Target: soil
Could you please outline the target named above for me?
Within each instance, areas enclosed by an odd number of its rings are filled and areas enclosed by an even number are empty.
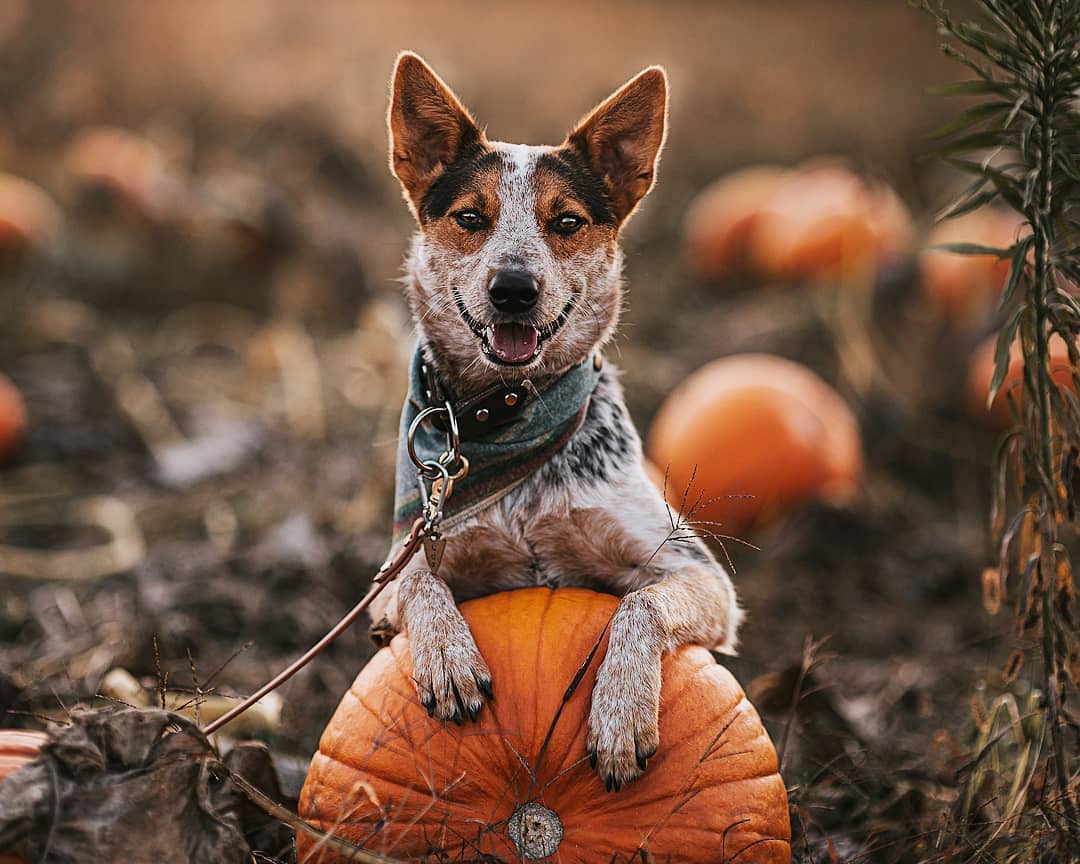
[[[992,322],[946,323],[921,303],[911,260],[865,285],[701,284],[680,259],[679,222],[690,197],[712,178],[745,164],[835,154],[891,182],[925,225],[954,182],[924,155],[929,131],[954,107],[924,89],[957,73],[939,56],[932,22],[906,5],[824,0],[795,4],[726,3],[497,5],[474,17],[469,4],[271,4],[0,3],[0,165],[47,188],[63,214],[60,227],[36,244],[0,257],[0,369],[23,393],[31,417],[24,443],[0,470],[0,726],[36,728],[81,702],[247,694],[319,637],[364,593],[387,548],[397,419],[411,331],[394,279],[411,225],[383,163],[384,82],[398,48],[423,51],[500,138],[548,141],[640,65],[667,62],[674,82],[673,127],[657,190],[627,233],[629,309],[611,358],[622,368],[630,407],[642,431],[670,388],[705,361],[737,351],[769,351],[807,364],[832,383],[855,410],[863,433],[868,478],[850,506],[805,505],[749,538],[758,549],[728,543],[747,616],[740,656],[725,661],[753,696],[782,752],[793,804],[796,860],[908,861],[932,855],[933,835],[956,795],[957,769],[975,748],[970,703],[1000,688],[1009,624],[983,610],[979,574],[992,559],[987,530],[991,468],[998,433],[966,415],[963,374],[971,348]],[[268,743],[288,798],[295,795],[324,723],[373,648],[364,621],[282,689],[283,713],[244,731]],[[76,176],[64,153],[79,132],[104,123],[132,129],[155,150],[156,192],[146,199]],[[29,576],[1,550],[37,553]],[[854,339],[871,360],[853,369],[844,359]],[[129,672],[142,689],[118,689],[115,669]]]

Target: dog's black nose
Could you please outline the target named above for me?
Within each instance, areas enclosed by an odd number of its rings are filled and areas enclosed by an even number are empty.
[[[517,314],[528,312],[535,306],[539,295],[539,287],[536,280],[530,273],[519,270],[501,270],[494,275],[489,284],[488,290],[490,299],[495,308],[504,313]]]

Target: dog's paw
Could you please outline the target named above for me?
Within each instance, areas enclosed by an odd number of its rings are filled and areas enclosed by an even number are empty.
[[[607,790],[618,790],[626,783],[638,777],[646,768],[648,759],[657,752],[659,745],[658,721],[660,689],[659,657],[628,664],[609,654],[599,671],[593,695],[588,725],[587,746],[591,764],[598,772]]]
[[[493,697],[490,673],[463,618],[459,627],[452,628],[447,632],[431,635],[427,638],[410,638],[414,668],[413,676],[420,702],[427,709],[429,716],[461,724],[463,717],[476,720],[484,704],[484,699]]]

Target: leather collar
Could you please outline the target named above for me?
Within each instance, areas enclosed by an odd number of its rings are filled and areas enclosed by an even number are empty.
[[[426,349],[422,349],[421,373],[424,380],[424,394],[427,404],[416,407],[440,406],[449,401],[457,419],[459,434],[462,440],[476,440],[484,437],[496,429],[516,420],[525,408],[561,376],[550,376],[545,385],[539,388],[528,379],[508,385],[500,383],[484,390],[475,396],[464,400],[455,400],[450,394],[450,390],[441,383],[427,355]],[[445,431],[445,420],[440,413],[430,421],[441,431]],[[597,352],[591,360],[597,370],[602,369],[603,357]],[[587,357],[570,369],[576,368],[591,358]]]

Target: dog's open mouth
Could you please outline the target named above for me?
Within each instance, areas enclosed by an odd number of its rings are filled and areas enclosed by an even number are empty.
[[[520,364],[530,361],[538,354],[541,343],[539,331],[530,325],[514,322],[505,322],[488,327],[484,332],[485,348],[501,362],[508,364]]]
[[[572,296],[558,316],[546,325],[537,327],[527,323],[510,321],[500,322],[484,326],[468,312],[458,292],[454,291],[454,298],[462,318],[472,331],[481,341],[483,350],[488,359],[503,365],[517,366],[529,364],[538,357],[546,341],[552,338],[566,322],[576,302],[576,295]]]

